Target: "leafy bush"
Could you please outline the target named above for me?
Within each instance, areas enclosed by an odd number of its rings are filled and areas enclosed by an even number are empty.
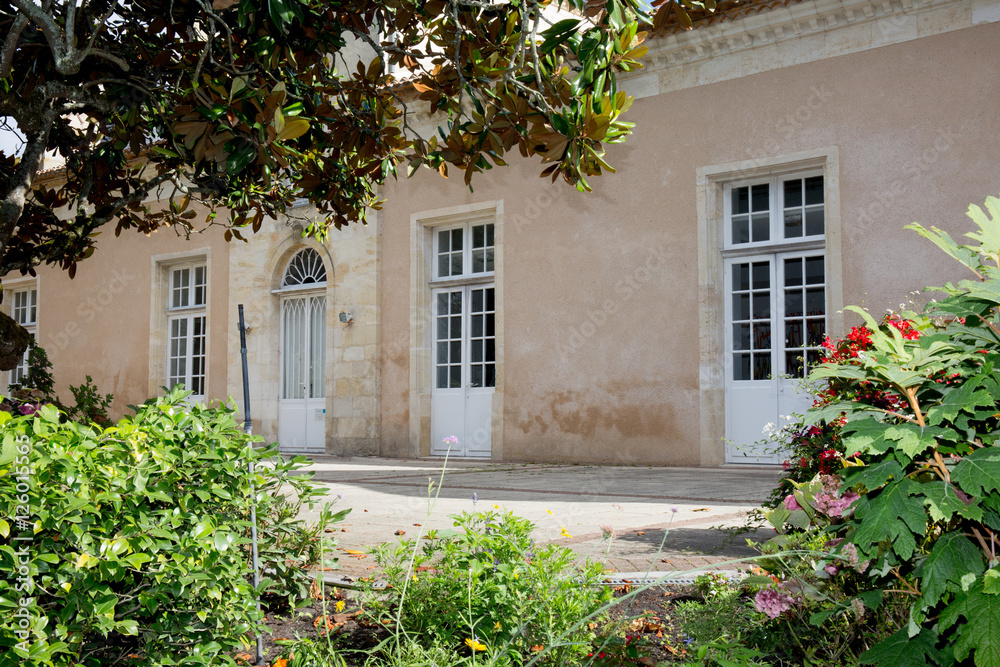
[[[1000,442],[1000,267],[1000,199],[989,197],[985,209],[970,205],[969,215],[980,229],[967,235],[975,243],[962,246],[940,229],[909,226],[967,267],[975,278],[937,288],[947,296],[919,312],[904,312],[882,326],[860,308],[847,308],[864,318],[864,327],[856,328],[858,340],[840,343],[810,378],[830,382],[829,401],[811,410],[806,418],[814,423],[842,420],[842,452],[858,452],[860,457],[843,460],[841,498],[852,492],[859,496],[842,523],[831,522],[825,539],[844,538],[832,555],[863,567],[865,577],[857,582],[857,602],[874,607],[882,600],[901,605],[909,618],[905,626],[860,657],[861,663],[878,665],[951,664],[970,660],[979,667],[1000,666]]]
[[[136,414],[107,429],[65,421],[51,404],[29,417],[0,413],[0,434],[5,452],[0,462],[0,654],[0,665],[198,665],[235,664],[226,654],[242,646],[262,622],[249,576],[249,516],[254,501],[262,527],[259,534],[261,565],[275,573],[263,581],[258,592],[292,602],[308,593],[309,569],[319,556],[310,539],[322,526],[310,530],[293,518],[298,503],[312,503],[320,493],[305,476],[288,474],[304,466],[302,457],[284,463],[273,446],[256,450],[235,421],[232,407],[207,408],[184,403],[185,393],[176,391],[143,405]],[[250,460],[256,465],[253,477],[246,470]],[[290,506],[287,492],[297,498]]]
[[[105,428],[110,426],[114,423],[109,417],[107,411],[113,399],[113,394],[109,393],[104,395],[100,394],[90,375],[86,375],[86,383],[78,386],[70,386],[70,390],[74,398],[75,407],[67,409],[67,414],[70,419],[84,423],[91,423]]]
[[[518,664],[543,651],[553,664],[577,664],[585,660],[593,634],[585,621],[612,599],[608,588],[596,585],[603,571],[600,564],[590,562],[579,568],[573,566],[574,554],[570,549],[554,545],[536,546],[531,538],[532,522],[512,514],[488,511],[455,516],[455,531],[440,531],[418,547],[414,541],[402,541],[396,546],[383,545],[374,552],[390,586],[388,597],[369,592],[366,605],[375,619],[397,621],[399,634],[416,639],[425,645],[448,646],[455,654],[484,652],[490,659]]]

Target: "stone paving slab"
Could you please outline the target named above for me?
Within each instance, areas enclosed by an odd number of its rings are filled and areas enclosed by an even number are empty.
[[[443,461],[319,457],[310,468],[316,481],[327,487],[330,499],[339,496],[337,508],[353,508],[336,533],[342,574],[357,576],[369,575],[374,565],[372,557],[359,559],[345,551],[363,551],[377,544],[421,536],[428,530],[452,527],[450,516],[461,512],[496,508],[511,511],[536,523],[536,540],[564,544],[582,556],[605,560],[610,568],[620,571],[678,571],[729,563],[734,559],[754,555],[740,540],[722,550],[726,534],[711,527],[743,525],[747,511],[759,506],[779,479],[781,471],[771,468],[666,468],[662,467],[484,463],[472,461],[449,461],[442,479]],[[615,532],[610,544],[602,538],[602,525]],[[319,508],[302,513],[305,519],[315,518]]]

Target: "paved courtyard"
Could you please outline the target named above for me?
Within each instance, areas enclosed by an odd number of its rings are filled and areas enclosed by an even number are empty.
[[[359,558],[347,551],[363,551],[376,544],[420,536],[429,529],[450,528],[452,515],[465,511],[500,508],[534,521],[537,540],[567,545],[579,554],[608,561],[608,567],[620,572],[679,571],[708,566],[734,568],[732,560],[754,555],[741,538],[724,547],[726,533],[715,528],[742,525],[747,512],[761,504],[780,476],[779,469],[750,467],[692,468],[500,463],[449,461],[442,477],[443,461],[318,457],[310,469],[332,499],[341,496],[336,507],[353,509],[336,533],[341,568],[339,574],[353,577],[370,575],[374,567],[373,557]],[[602,525],[615,531],[610,543],[602,538]],[[761,530],[756,538],[765,539],[774,533]],[[318,508],[303,515],[309,519],[318,515]]]

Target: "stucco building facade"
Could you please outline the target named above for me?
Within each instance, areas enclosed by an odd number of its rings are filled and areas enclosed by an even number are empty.
[[[767,6],[651,40],[647,66],[622,84],[637,99],[629,113],[635,134],[606,157],[618,173],[592,180],[590,195],[538,178],[539,164],[520,160],[474,179],[475,190],[427,171],[385,186],[385,205],[370,224],[335,233],[327,245],[302,240],[296,212],[287,220],[273,221],[247,243],[226,243],[213,231],[184,240],[168,233],[104,239],[73,281],[56,271],[40,270],[37,279],[4,279],[5,307],[35,303],[34,334],[49,353],[61,393],[90,373],[103,391],[114,392],[117,413],[181,379],[207,400],[242,395],[236,305],[245,303],[255,430],[292,451],[412,457],[455,455],[497,460],[711,465],[778,461],[773,456],[740,446],[757,438],[763,425],[806,406],[795,379],[807,372],[822,336],[844,334],[843,305],[860,304],[877,313],[897,306],[911,291],[964,276],[934,247],[902,227],[914,221],[964,233],[966,205],[1000,193],[1000,3],[996,0],[807,0]]]

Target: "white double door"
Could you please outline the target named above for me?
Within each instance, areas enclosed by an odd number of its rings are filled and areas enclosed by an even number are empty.
[[[779,463],[786,457],[783,451],[770,451],[774,445],[757,444],[765,438],[765,425],[781,428],[793,413],[803,414],[812,404],[812,394],[800,391],[802,379],[821,359],[818,349],[827,333],[826,272],[824,254],[821,250],[780,253],[727,259],[724,264],[726,304],[725,400],[726,404],[726,460],[731,463]]]
[[[433,290],[433,363],[431,429],[431,454],[490,458],[493,420],[492,405],[496,382],[495,286],[480,284]]]
[[[278,412],[278,434],[280,450],[301,453],[325,453],[326,401],[325,394],[326,300],[325,293],[310,294],[281,297],[281,352],[280,357],[281,373]]]

